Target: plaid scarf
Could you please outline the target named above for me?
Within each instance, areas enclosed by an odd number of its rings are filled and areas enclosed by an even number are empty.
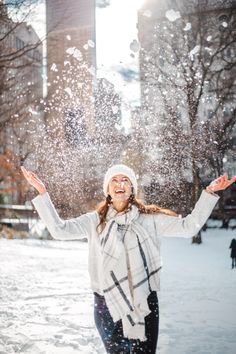
[[[139,212],[137,207],[132,206],[132,209],[125,213],[119,214],[112,208],[109,209],[107,217],[108,221],[101,235],[101,244],[103,259],[103,291],[107,306],[112,317],[115,322],[121,319],[122,323],[124,336],[130,339],[135,339],[146,340],[145,331],[145,318],[150,312],[148,305],[147,298],[151,291],[155,290],[159,290],[159,271],[161,267],[160,263],[159,250],[148,233],[138,222]]]

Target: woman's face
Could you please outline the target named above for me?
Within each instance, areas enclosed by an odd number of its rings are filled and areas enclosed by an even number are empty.
[[[111,179],[108,186],[108,193],[111,197],[112,199],[112,201],[121,201],[119,202],[127,201],[129,198],[132,192],[132,185],[128,177],[124,175],[120,174],[118,175],[116,175],[113,177]]]

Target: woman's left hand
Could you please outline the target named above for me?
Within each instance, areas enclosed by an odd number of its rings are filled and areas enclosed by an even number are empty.
[[[236,176],[235,176],[230,179],[229,180],[227,174],[223,175],[211,182],[211,183],[206,189],[207,192],[213,193],[221,190],[225,190],[227,188],[236,181]]]

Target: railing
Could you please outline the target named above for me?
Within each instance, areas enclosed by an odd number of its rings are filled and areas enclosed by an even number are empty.
[[[33,220],[34,222],[38,217],[37,213],[36,212],[32,206],[28,205],[0,205],[0,224],[1,224],[13,227],[19,228],[20,224],[25,225],[24,229],[29,229],[31,224]]]

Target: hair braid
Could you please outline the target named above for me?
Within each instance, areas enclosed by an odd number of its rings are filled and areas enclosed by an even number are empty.
[[[125,209],[122,211],[124,212],[128,211],[131,205],[135,205],[138,209],[140,213],[147,214],[157,214],[159,213],[171,216],[178,216],[176,215],[178,214],[171,210],[159,207],[159,206],[153,204],[151,205],[146,205],[140,200],[135,198],[135,195],[132,193],[129,198],[129,202]],[[105,227],[106,223],[106,218],[109,207],[112,203],[112,199],[110,195],[107,195],[106,199],[102,202],[100,203],[96,209],[99,215],[100,221],[96,229],[97,229],[98,233],[101,233]]]

